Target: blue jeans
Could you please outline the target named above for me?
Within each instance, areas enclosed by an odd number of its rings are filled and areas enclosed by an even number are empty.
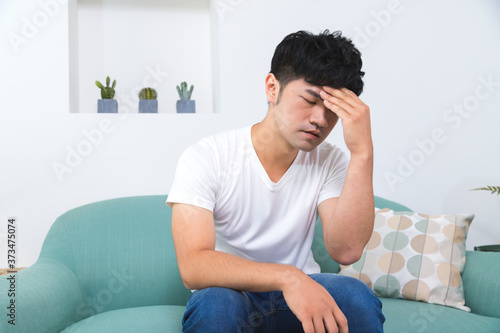
[[[242,292],[230,289],[213,287],[195,291],[188,301],[183,319],[183,332],[226,333],[287,332],[285,333],[303,332],[302,325],[286,304],[282,292],[278,291],[254,293],[250,292]],[[354,278],[327,273],[311,274],[310,277],[328,290],[348,320],[349,333],[362,332],[383,332],[383,325],[385,318],[382,313],[382,303],[364,283]]]

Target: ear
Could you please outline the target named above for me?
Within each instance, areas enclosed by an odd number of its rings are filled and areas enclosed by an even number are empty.
[[[269,103],[275,105],[277,101],[280,89],[280,85],[278,80],[277,79],[274,74],[270,73],[266,76],[265,83],[265,88],[267,99]]]

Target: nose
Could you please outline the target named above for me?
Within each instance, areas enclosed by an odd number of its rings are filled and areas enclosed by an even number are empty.
[[[309,119],[310,123],[316,125],[317,127],[324,128],[328,127],[328,121],[327,112],[332,112],[328,110],[324,107],[317,105],[312,109]]]

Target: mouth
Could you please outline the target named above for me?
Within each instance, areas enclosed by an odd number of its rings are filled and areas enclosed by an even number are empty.
[[[308,134],[308,136],[315,138],[319,138],[320,136],[320,132],[318,131],[304,131],[304,133]]]

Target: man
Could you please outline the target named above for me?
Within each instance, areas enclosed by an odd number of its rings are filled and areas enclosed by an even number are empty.
[[[179,161],[174,182],[167,203],[173,207],[172,232],[181,276],[186,287],[196,290],[188,302],[182,324],[185,332],[381,332],[384,318],[381,312],[381,303],[366,285],[357,279],[321,272],[310,251],[318,213],[322,222],[326,247],[333,260],[346,265],[358,261],[372,233],[374,218],[374,202],[372,183],[373,157],[369,109],[358,97],[363,88],[360,52],[339,31],[331,34],[327,30],[318,36],[302,31],[288,35],[277,47],[272,60],[271,69],[265,80],[265,90],[269,104],[268,114],[263,121],[247,128],[225,132],[202,140],[186,150]],[[351,154],[350,162],[339,149],[323,141],[341,118],[345,143]]]

